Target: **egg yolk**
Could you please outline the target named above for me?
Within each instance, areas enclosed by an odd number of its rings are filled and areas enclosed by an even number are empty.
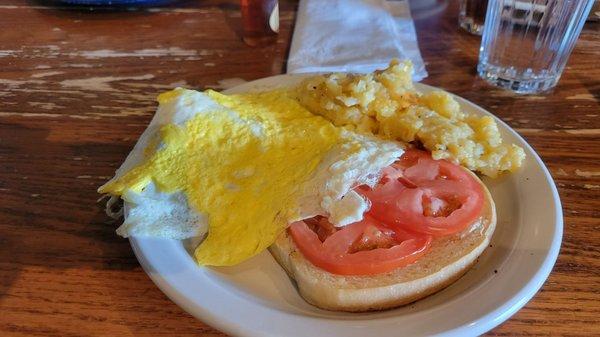
[[[303,182],[307,181],[327,152],[337,143],[341,142],[340,130],[322,117],[313,115],[284,91],[278,91],[227,96],[213,91],[206,91],[207,95],[225,108],[221,110],[199,113],[182,125],[168,124],[162,127],[158,135],[160,140],[146,149],[146,160],[119,178],[105,185],[100,192],[121,195],[128,190],[140,192],[152,181],[162,193],[184,191],[190,206],[197,211],[207,215],[209,226],[208,237],[195,249],[195,258],[199,264],[220,266],[236,264],[253,256],[267,248],[286,227],[290,219],[297,215],[297,207],[295,203]],[[187,93],[185,89],[177,89],[158,96],[162,105]]]

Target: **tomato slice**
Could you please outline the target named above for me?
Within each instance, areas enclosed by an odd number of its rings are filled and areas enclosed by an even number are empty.
[[[444,160],[433,160],[427,152],[416,150],[408,150],[398,161],[383,170],[382,177],[375,187],[359,186],[355,190],[370,200],[372,206],[361,221],[337,229],[323,217],[317,217],[293,223],[288,230],[301,253],[313,264],[334,274],[347,275],[369,275],[388,272],[414,262],[428,250],[434,236],[450,235],[462,231],[478,217],[483,206],[484,197],[482,188],[478,181],[460,167]]]
[[[403,229],[425,234],[438,236],[454,234],[463,230],[477,219],[483,206],[484,197],[481,185],[467,172],[460,167],[444,160],[433,160],[429,154],[423,151],[415,150],[409,150],[392,166],[396,171],[394,175],[386,174],[374,189],[362,188],[357,191],[370,200],[372,205],[368,214],[395,229]],[[391,176],[399,178],[390,179]]]
[[[406,231],[402,229],[392,229],[385,226],[380,222],[366,214],[363,220],[338,229],[323,240],[318,236],[324,232],[314,226],[324,226],[323,218],[316,221],[314,219],[296,222],[290,226],[289,231],[300,252],[313,264],[332,273],[342,275],[369,275],[388,272],[407,265],[415,261],[426,252],[430,245],[432,240],[431,236]]]

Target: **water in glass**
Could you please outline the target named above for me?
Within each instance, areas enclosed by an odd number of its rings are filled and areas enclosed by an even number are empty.
[[[481,77],[493,84],[522,93],[534,93],[550,89],[558,82],[565,65],[590,10],[593,0],[489,0],[479,57],[478,72]]]

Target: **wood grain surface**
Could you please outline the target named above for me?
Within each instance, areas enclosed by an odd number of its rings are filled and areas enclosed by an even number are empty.
[[[220,332],[193,318],[165,297],[143,272],[127,242],[113,233],[118,224],[105,217],[95,189],[113,174],[149,121],[156,106],[154,98],[160,92],[178,85],[198,89],[227,87],[234,84],[284,72],[297,3],[281,0],[281,31],[277,43],[261,48],[246,47],[239,37],[240,17],[238,1],[183,1],[171,7],[113,11],[54,6],[48,1],[2,0],[0,9],[0,336],[89,336],[188,335],[223,336]],[[546,95],[520,96],[488,86],[474,74],[480,39],[458,29],[456,1],[438,1],[438,8],[413,10],[420,46],[430,76],[423,82],[449,90],[490,110],[522,134],[541,156],[557,182],[564,209],[565,230],[561,253],[550,277],[536,297],[509,320],[487,334],[492,335],[600,335],[600,28],[599,23],[587,23],[557,89]]]

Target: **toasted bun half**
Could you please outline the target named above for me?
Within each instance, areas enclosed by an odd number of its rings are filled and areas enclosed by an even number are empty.
[[[448,286],[468,271],[489,244],[496,225],[496,213],[494,203],[488,190],[482,182],[473,174],[483,187],[485,200],[480,217],[470,226],[460,233],[435,239],[427,253],[413,264],[382,274],[362,276],[346,276],[333,274],[311,264],[297,248],[290,235],[285,231],[269,249],[271,253],[291,278],[295,280],[301,296],[308,302],[323,309],[338,311],[358,312],[388,309],[410,303],[434,293]]]

